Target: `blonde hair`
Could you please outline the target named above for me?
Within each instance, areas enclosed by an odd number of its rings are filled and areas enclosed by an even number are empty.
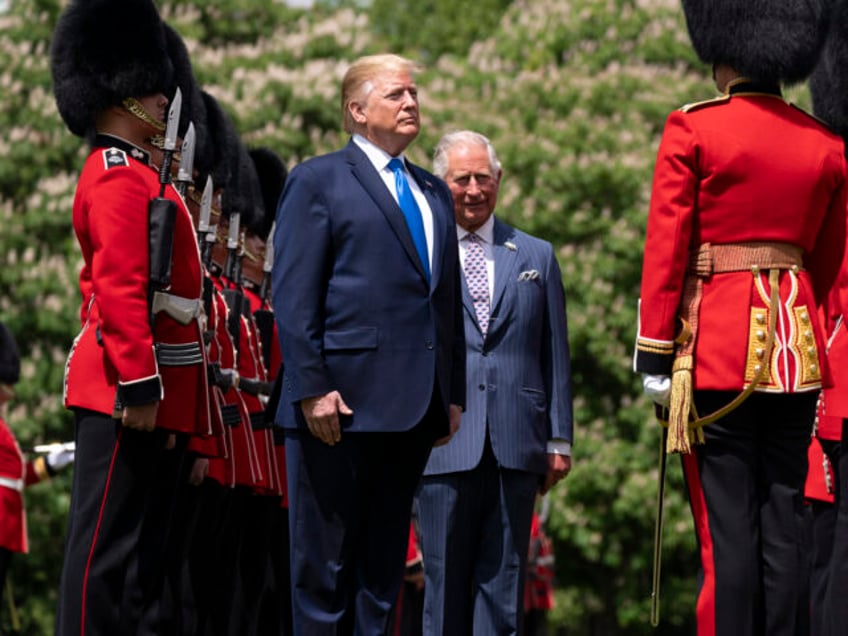
[[[374,88],[373,80],[382,73],[407,72],[412,75],[421,70],[420,65],[406,58],[393,54],[376,54],[362,57],[353,62],[346,72],[342,82],[341,104],[342,108],[344,131],[350,134],[354,133],[357,125],[350,112],[349,107],[352,102],[364,100]]]

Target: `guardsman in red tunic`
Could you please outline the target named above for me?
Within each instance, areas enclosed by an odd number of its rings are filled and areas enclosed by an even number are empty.
[[[269,386],[275,383],[282,363],[278,333],[270,301],[270,282],[274,248],[266,243],[271,234],[277,205],[287,176],[287,170],[281,158],[269,148],[253,148],[249,152],[259,178],[263,214],[245,227],[245,257],[243,261],[243,287],[245,296],[248,300],[257,330],[259,347]],[[275,473],[278,478],[276,496],[263,498],[259,503],[264,510],[259,522],[267,527],[267,542],[261,549],[251,551],[253,559],[263,558],[268,565],[269,581],[262,595],[257,634],[288,634],[292,633],[291,612],[288,510],[284,437],[284,430],[271,424],[277,405],[272,398],[265,407],[266,427],[263,433],[268,436],[270,449],[274,456]],[[246,563],[246,568],[255,567]]]
[[[82,327],[68,356],[65,379],[65,405],[75,413],[76,462],[57,619],[57,635],[158,633],[159,607],[164,581],[164,548],[170,525],[180,462],[171,454],[181,453],[189,436],[210,431],[205,351],[202,338],[201,263],[191,217],[180,195],[169,181],[169,171],[153,164],[154,138],[161,136],[174,87],[162,22],[152,0],[99,0],[69,3],[59,20],[52,43],[51,68],[57,107],[71,132],[93,143],[79,179],[73,207],[73,223],[83,259],[80,281]],[[167,210],[161,240],[156,240],[157,210]],[[150,274],[160,273],[155,286]]]
[[[801,81],[812,71],[826,34],[826,10],[817,3],[684,0],[683,6],[694,48],[703,61],[710,63],[721,98],[675,110],[667,119],[656,161],[644,253],[635,370],[643,374],[646,394],[668,407],[669,451],[683,453],[683,466],[699,544],[701,567],[696,613],[699,635],[806,634],[809,619],[805,585],[808,572],[808,547],[802,537],[804,482],[807,470],[807,450],[819,389],[830,381],[825,355],[825,333],[818,312],[838,274],[845,246],[846,202],[846,166],[842,139],[816,119],[787,103],[781,96],[780,83]]]
[[[825,482],[825,496],[830,496],[834,503],[814,505],[813,550],[813,577],[811,584],[812,634],[834,636],[845,633],[848,620],[848,546],[848,453],[843,448],[848,438],[848,333],[845,322],[848,317],[848,255],[847,253],[837,283],[831,291],[825,310],[828,337],[827,354],[834,385],[822,392],[816,433],[811,449],[819,442],[823,452],[810,466],[811,482]],[[848,139],[848,1],[840,0],[833,5],[828,37],[822,56],[810,79],[810,88],[815,114],[832,126],[844,139]]]
[[[31,461],[26,461],[12,431],[3,418],[4,405],[14,397],[14,387],[20,378],[20,357],[15,339],[5,324],[0,323],[0,590],[3,590],[13,553],[28,553],[29,549],[23,491],[25,487],[49,479],[61,468],[73,462],[74,454],[73,444],[55,444],[53,449]]]

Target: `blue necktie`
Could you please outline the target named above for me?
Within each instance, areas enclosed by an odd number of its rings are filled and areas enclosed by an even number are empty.
[[[400,159],[394,157],[387,166],[394,172],[395,184],[399,205],[404,215],[415,246],[422,263],[428,282],[430,277],[429,257],[421,212],[410,188]]]

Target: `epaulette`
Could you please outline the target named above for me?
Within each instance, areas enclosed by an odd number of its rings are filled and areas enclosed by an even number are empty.
[[[827,122],[815,115],[816,114],[811,113],[792,103],[788,104],[797,111],[803,114],[812,119],[824,127],[829,131],[835,133],[833,134],[838,134],[836,130]]]
[[[679,109],[681,112],[688,113],[701,108],[711,106],[727,103],[730,99],[730,94],[724,94],[711,99],[701,101],[687,104],[683,106]]]
[[[119,148],[111,147],[102,151],[102,154],[104,162],[104,168],[108,169],[116,167],[125,167],[130,165],[125,151]]]

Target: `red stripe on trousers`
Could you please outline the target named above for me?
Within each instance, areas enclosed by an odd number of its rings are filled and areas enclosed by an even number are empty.
[[[703,572],[703,579],[696,606],[697,636],[715,636],[716,632],[715,620],[716,616],[715,589],[716,582],[715,573],[715,557],[712,540],[709,528],[709,518],[698,467],[696,454],[692,452],[683,456],[683,464],[695,526],[700,548],[700,555]]]
[[[97,520],[84,572],[81,600],[81,613],[80,636],[85,636],[85,623],[87,586],[92,559],[102,522],[103,515],[119,446],[123,431],[123,428],[119,428],[111,459]]]

